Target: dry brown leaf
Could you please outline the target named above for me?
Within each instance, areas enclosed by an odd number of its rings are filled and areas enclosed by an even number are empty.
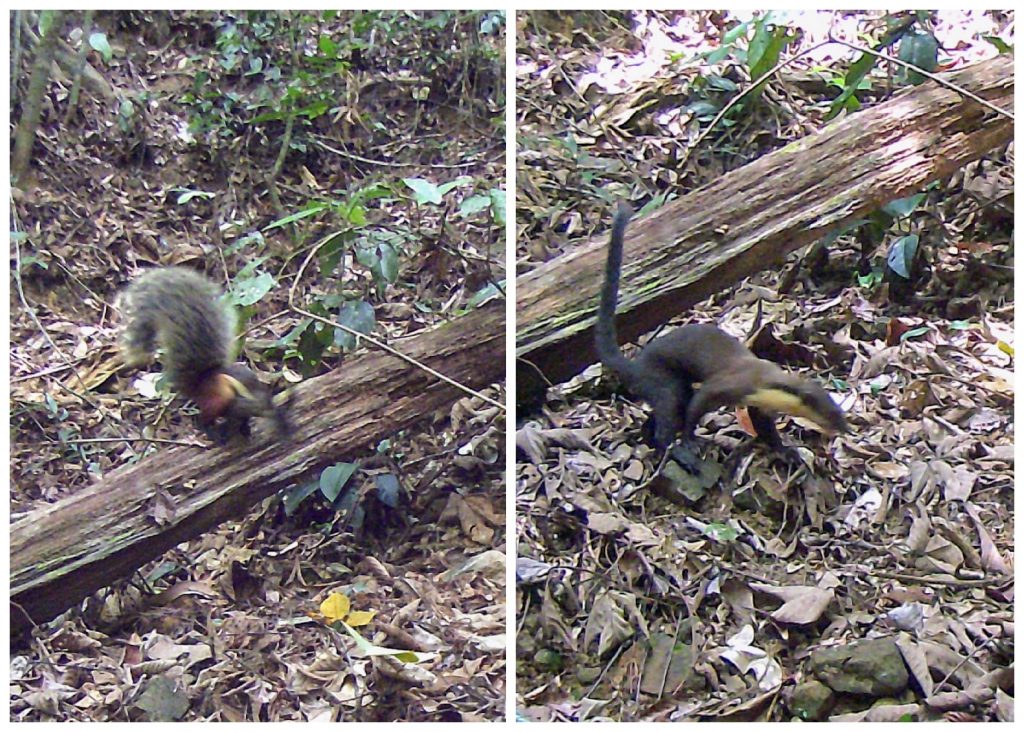
[[[896,640],[896,645],[907,665],[909,671],[923,691],[926,697],[932,694],[934,687],[934,683],[929,670],[926,655],[919,645],[906,633],[901,633]]]
[[[1006,575],[1012,575],[1012,571],[1000,553],[984,525],[977,507],[973,504],[967,502],[965,509],[973,522],[979,537],[981,566],[987,571],[1000,573]]]
[[[751,587],[756,591],[764,593],[782,600],[784,604],[771,613],[772,618],[779,622],[801,625],[810,624],[820,619],[834,598],[834,594],[832,590],[809,586],[777,586],[764,583],[752,583]]]
[[[637,609],[635,596],[617,591],[608,591],[598,597],[588,615],[584,633],[584,648],[591,648],[593,641],[597,639],[597,656],[602,659],[606,654],[634,636],[639,632],[646,637],[648,634],[645,621]]]
[[[537,428],[534,424],[528,423],[516,431],[516,445],[517,451],[522,451],[525,456],[532,462],[536,464],[544,463],[547,443],[543,436],[542,431]]]

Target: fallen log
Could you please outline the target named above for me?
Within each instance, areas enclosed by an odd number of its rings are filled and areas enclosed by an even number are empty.
[[[630,341],[737,281],[780,262],[787,253],[811,243],[841,225],[916,191],[1013,139],[1013,121],[945,87],[932,82],[902,92],[883,104],[856,114],[744,166],[634,222],[627,232],[617,326],[621,342]],[[607,246],[606,233],[516,278],[517,369],[516,398],[519,405],[536,404],[547,386],[571,378],[596,360],[592,334]],[[943,77],[1012,113],[1014,85],[1012,56],[1001,56]]]
[[[237,518],[266,496],[305,480],[322,467],[366,451],[386,437],[466,395],[462,391],[387,353],[373,352],[348,360],[338,370],[298,385],[292,404],[294,432],[288,442],[273,442],[261,435],[245,448],[203,450],[176,447],[112,473],[85,490],[56,503],[37,508],[11,525],[11,642],[35,623],[47,621],[116,579],[126,575],[176,545],[197,536],[227,519]],[[442,326],[393,344],[397,349],[466,386],[480,388],[505,378],[505,303],[498,300]]]

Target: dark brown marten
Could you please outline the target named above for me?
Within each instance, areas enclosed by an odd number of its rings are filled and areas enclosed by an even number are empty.
[[[758,358],[739,341],[713,325],[699,324],[681,326],[649,343],[633,361],[625,357],[618,346],[614,321],[618,294],[625,229],[632,215],[632,209],[625,202],[619,206],[614,218],[595,332],[596,349],[603,366],[616,374],[632,394],[642,399],[652,407],[651,423],[648,427],[654,446],[661,451],[667,450],[681,430],[683,443],[689,443],[703,414],[721,407],[746,406],[758,435],[774,450],[786,452],[771,415],[779,413],[808,418],[830,434],[848,430],[844,414],[821,386],[815,382],[787,372],[774,363]]]

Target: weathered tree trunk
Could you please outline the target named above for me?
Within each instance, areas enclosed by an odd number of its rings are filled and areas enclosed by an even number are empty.
[[[779,263],[786,253],[817,240],[835,227],[914,192],[1012,139],[1013,121],[931,81],[874,108],[860,112],[724,176],[630,225],[626,239],[618,322],[619,338],[625,342],[649,331],[713,293],[753,273]],[[524,405],[538,400],[547,384],[567,380],[596,360],[592,333],[608,240],[603,235],[517,278],[517,402]],[[944,77],[1005,110],[1013,112],[1013,57],[1001,56]]]
[[[324,466],[365,451],[387,436],[463,396],[463,392],[389,354],[374,352],[348,360],[338,370],[299,385],[292,406],[294,432],[289,442],[275,443],[258,436],[251,446],[239,449],[173,448],[110,475],[89,488],[58,503],[42,506],[11,526],[11,638],[16,638],[34,622],[45,622],[117,578],[122,577],[177,544],[194,537],[225,520],[243,515],[252,505],[276,491],[308,479]],[[463,384],[477,389],[505,378],[505,304],[495,301],[448,324],[395,344],[395,348]]]

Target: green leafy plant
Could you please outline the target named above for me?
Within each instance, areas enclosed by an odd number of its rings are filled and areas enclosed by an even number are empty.
[[[850,65],[844,78],[841,91],[831,105],[825,119],[832,119],[845,110],[849,112],[856,111],[861,105],[855,94],[863,90],[868,79],[868,74],[879,62],[879,58],[873,54],[864,53]],[[887,50],[899,42],[906,36],[919,35],[918,31],[913,28],[916,24],[926,19],[928,11],[915,11],[912,15],[905,17],[888,17],[889,28],[873,49],[877,52]],[[927,61],[924,48],[928,43],[921,41],[907,47],[908,55]],[[934,68],[934,61],[930,66]]]
[[[345,462],[332,465],[324,469],[317,479],[292,488],[283,494],[283,503],[286,515],[294,515],[302,503],[313,496],[325,503],[334,511],[344,515],[348,526],[357,529],[362,527],[366,514],[362,500],[372,495],[379,503],[392,509],[400,509],[402,502],[402,487],[398,476],[390,472],[376,473],[372,476],[372,490],[359,489],[352,479],[360,468],[359,464]],[[383,447],[379,447],[378,452],[387,451]]]
[[[826,247],[834,242],[841,236],[855,232],[861,242],[864,262],[872,251],[885,240],[887,235],[897,223],[908,219],[919,210],[927,198],[927,193],[923,192],[891,201],[865,218],[852,220],[829,232],[815,245],[815,249]],[[912,243],[898,239],[890,247],[890,263],[900,261],[905,263],[912,262],[917,253],[917,240],[915,235]],[[856,274],[857,284],[869,290],[885,281],[885,272],[880,268],[874,267]],[[895,271],[898,276],[901,271],[910,271],[905,267],[897,266]],[[912,258],[906,261],[908,251]]]
[[[204,137],[207,145],[216,148],[220,139],[233,139],[244,124],[257,132],[256,140],[265,141],[269,139],[265,125],[292,119],[297,120],[300,134],[292,140],[292,146],[302,149],[304,145],[301,136],[304,126],[331,110],[344,93],[344,73],[348,67],[343,47],[324,37],[319,38],[314,55],[291,50],[311,31],[317,21],[316,14],[302,12],[246,11],[223,14],[227,19],[218,19],[215,45],[218,55],[214,70],[197,72],[192,89],[181,100],[192,108],[190,130],[194,135]],[[222,81],[231,82],[231,91],[222,90]],[[249,83],[242,85],[235,83],[239,77],[248,79]],[[290,43],[281,43],[282,39],[290,39]],[[243,87],[246,92],[233,91]]]
[[[356,12],[344,36],[319,32],[314,47],[302,46],[303,39],[317,31],[323,19],[335,18],[336,12],[225,11],[216,23],[216,66],[197,73],[191,89],[181,99],[192,108],[190,131],[212,147],[237,137],[244,127],[251,129],[257,142],[267,143],[271,139],[269,126],[289,121],[295,125],[289,146],[301,152],[307,148],[306,136],[314,120],[337,111],[348,98],[350,79],[348,73],[353,63],[376,64],[384,72],[396,71],[396,65],[427,73],[428,81],[416,98],[445,98],[453,92],[487,87],[498,111],[504,107],[504,78],[494,72],[502,67],[501,45],[485,39],[502,31],[506,16],[500,11],[440,11],[420,13],[372,10]],[[393,53],[394,46],[418,49],[412,57]],[[453,35],[462,41],[455,52],[450,45]],[[504,125],[504,117],[498,113],[494,123]],[[480,98],[478,94],[463,94],[468,98]],[[241,78],[247,81],[243,86],[234,82]]]
[[[421,178],[404,178],[399,187],[381,181],[349,192],[344,198],[310,201],[299,211],[277,220],[265,228],[265,232],[315,216],[322,216],[331,221],[341,221],[347,227],[329,236],[316,251],[321,272],[338,272],[340,281],[345,279],[346,256],[369,274],[376,298],[384,298],[387,287],[399,284],[402,259],[415,254],[414,244],[419,238],[415,232],[405,227],[377,227],[369,225],[369,206],[376,201],[386,202],[396,197],[395,188],[407,191],[420,206],[439,206],[461,189],[475,185],[474,178],[462,176],[450,181],[438,184]],[[288,355],[298,358],[305,370],[312,370],[333,348],[345,353],[358,347],[358,336],[343,328],[335,328],[311,318],[305,318],[276,344],[288,350]],[[322,294],[304,307],[314,314],[336,322],[359,333],[370,335],[377,325],[373,304],[366,293],[353,294],[340,291]],[[503,226],[507,216],[505,194],[501,189],[490,189],[485,192],[464,197],[458,205],[457,215],[468,218],[485,214],[497,225]],[[486,298],[498,293],[493,284],[479,298]]]
[[[311,481],[286,491],[283,498],[286,515],[292,516],[303,501],[315,494],[319,494],[336,510],[343,506],[344,489],[358,468],[356,463],[337,463],[324,469],[317,480]]]
[[[933,72],[937,66],[938,56],[938,42],[933,34],[911,29],[902,38],[899,45],[899,59],[911,64],[928,72]],[[899,77],[906,83],[917,85],[925,81],[926,77],[919,72],[901,67]]]
[[[769,12],[763,17],[756,19],[753,24],[753,32],[747,52],[747,65],[750,77],[756,80],[776,66],[779,62],[787,45],[798,37],[786,27],[775,22],[773,13]],[[752,91],[749,103],[753,104],[762,92],[767,79]]]

